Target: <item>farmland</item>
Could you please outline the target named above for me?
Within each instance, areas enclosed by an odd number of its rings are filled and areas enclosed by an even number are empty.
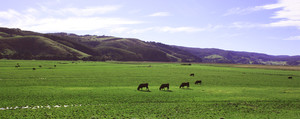
[[[0,118],[214,118],[236,119],[245,118],[300,118],[300,72],[299,67],[290,70],[284,66],[268,68],[268,66],[260,66],[254,67],[240,65],[236,66],[213,64],[202,64],[182,65],[178,63],[125,62],[109,62],[55,61],[19,60],[0,60]],[[137,91],[137,86],[141,83],[149,83],[149,87],[150,91]],[[170,91],[158,90],[159,86],[164,83],[170,83]],[[190,82],[190,88],[179,89],[179,86],[183,82]],[[202,84],[198,85],[192,84],[197,80],[202,80]],[[21,64],[19,68],[14,67],[17,63]],[[189,76],[190,73],[195,73],[194,77]],[[291,75],[293,79],[288,79]]]

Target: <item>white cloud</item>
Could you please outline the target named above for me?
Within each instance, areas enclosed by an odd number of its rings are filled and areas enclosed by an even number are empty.
[[[166,16],[170,16],[170,13],[166,12],[158,12],[154,13],[147,16],[153,17]]]
[[[10,9],[6,11],[0,11],[0,19],[4,19],[8,20],[12,19],[16,16],[20,16],[21,14],[18,12],[14,10]]]
[[[206,29],[201,28],[191,27],[170,27],[166,26],[168,27],[163,27],[156,29],[159,31],[172,33],[181,32],[185,32],[189,33],[194,32],[204,31]]]
[[[72,18],[62,19],[52,18],[40,19],[39,21],[35,21],[39,24],[37,25],[24,26],[24,28],[36,31],[74,31],[91,30],[95,30],[103,28],[110,28],[119,26],[123,25],[136,24],[143,23],[139,21],[134,21],[121,18],[111,18],[91,17],[70,17]]]
[[[155,31],[155,30],[159,28],[157,27],[149,27],[149,28],[135,29],[131,29],[126,32],[128,34],[138,34],[150,31]]]
[[[252,28],[263,27],[267,27],[267,25],[263,24],[254,23],[246,22],[235,22],[233,23],[227,27],[230,28],[239,28],[237,29],[246,28]]]
[[[117,34],[123,33],[129,30],[129,28],[125,27],[118,27],[114,28],[111,28],[110,31],[112,33],[119,33]]]
[[[175,33],[179,32],[192,33],[199,32],[208,31],[212,31],[225,27],[221,25],[208,25],[205,27],[190,27],[186,26],[178,27],[172,27],[168,26],[162,27],[156,27],[155,31],[156,30],[157,31],[164,32]]]
[[[33,8],[28,8],[26,11],[26,12],[31,14],[35,14],[39,13],[38,10],[37,10]]]
[[[109,28],[120,27],[123,25],[139,24],[143,23],[142,21],[132,20],[123,18],[111,17],[101,17],[97,14],[103,14],[111,12],[119,9],[119,6],[105,6],[103,7],[99,7],[77,8],[64,8],[55,10],[46,8],[47,7],[42,7],[39,9],[30,8],[21,12],[16,11],[14,10],[0,11],[0,23],[6,25],[3,27],[13,27],[42,32],[72,31],[93,30],[104,28]]]
[[[300,40],[300,36],[293,36],[289,37],[283,40]]]
[[[264,10],[278,9],[273,15],[271,18],[274,19],[279,19],[278,21],[265,24],[246,23],[240,22],[233,23],[230,27],[233,28],[245,28],[264,27],[285,27],[292,26],[296,27],[300,29],[300,0],[278,0],[278,2],[274,4],[270,4],[261,6],[258,6],[246,8],[233,8],[228,10],[223,16],[236,15],[243,15],[248,14],[255,11]]]
[[[115,11],[120,9],[120,6],[103,6],[99,7],[90,7],[81,9],[79,8],[65,8],[58,11],[65,13],[69,13],[73,14],[77,16],[90,16],[100,14],[105,14],[110,12]]]
[[[227,11],[224,15],[223,13],[223,16],[236,15],[244,15],[257,11],[264,9],[262,8],[264,7],[258,6],[254,7],[242,8],[239,7],[235,8],[232,8],[228,10]]]
[[[275,27],[282,27],[291,26],[295,26],[299,28],[300,30],[300,20],[281,20],[277,22],[275,22],[268,24],[268,26]]]
[[[279,0],[278,3],[261,6],[265,9],[276,9],[280,8],[279,10],[275,12],[273,16],[270,18],[279,19],[280,19],[280,21],[274,22],[267,25],[274,27],[279,27],[294,26],[299,28],[300,30],[300,1],[298,0]]]
[[[50,9],[44,6],[40,5],[40,7],[39,11],[45,14],[53,16],[90,16],[106,14],[119,10],[120,10],[121,6],[120,5],[102,6],[97,6],[81,8],[69,7],[57,9]]]
[[[139,34],[147,32],[153,32],[170,33],[194,33],[206,31],[211,31],[219,29],[224,27],[225,26],[217,25],[209,25],[207,26],[202,28],[200,27],[192,27],[184,26],[178,27],[164,26],[150,27],[137,29],[133,28],[127,28],[129,27],[123,28],[114,28],[109,31],[112,33],[118,33],[135,34]]]

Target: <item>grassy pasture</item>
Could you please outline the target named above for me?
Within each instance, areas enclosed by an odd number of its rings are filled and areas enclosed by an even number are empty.
[[[160,63],[138,62],[93,62],[49,61],[0,60],[0,118],[206,118],[218,119],[222,117],[226,119],[254,118],[291,119],[300,117],[300,70],[296,67],[291,70],[283,66],[277,68],[266,66],[261,66],[253,67],[246,65],[237,65],[199,64],[192,64],[192,66],[182,65],[179,63]],[[137,91],[137,86],[141,83],[149,83],[150,92],[144,91]],[[170,91],[159,91],[158,89],[161,83],[170,83]],[[179,85],[183,82],[190,82],[190,88],[186,89],[179,89]],[[192,84],[197,80],[202,80],[202,85],[196,85]],[[17,68],[14,67],[18,62],[21,67]],[[195,73],[194,77],[189,76],[190,73]],[[290,75],[294,79],[287,79]],[[36,71],[31,69],[36,67]],[[38,65],[42,65],[41,69]]]

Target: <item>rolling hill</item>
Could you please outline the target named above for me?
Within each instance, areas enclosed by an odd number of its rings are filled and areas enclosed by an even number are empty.
[[[184,62],[200,62],[201,59],[185,51],[172,46],[165,45],[160,43],[150,42],[145,42],[137,39],[129,38],[121,38],[109,36],[84,35],[82,36],[74,34],[62,33],[55,33],[43,34],[29,31],[25,31],[18,29],[0,28],[0,50],[2,58],[15,59],[30,59],[69,60],[76,60],[80,59],[84,60],[101,61],[113,60],[122,61],[143,61]]]
[[[15,59],[35,59],[58,60],[79,60],[102,61],[114,60],[117,61],[151,61],[174,62],[193,62],[216,63],[253,64],[282,65],[300,65],[300,56],[274,56],[265,54],[245,52],[229,51],[219,49],[203,48],[192,48],[179,46],[175,46],[154,42],[147,42],[133,38],[122,38],[111,36],[83,35],[79,35],[67,33],[49,33],[45,34],[12,28],[0,28],[0,58]]]
[[[255,64],[274,65],[299,65],[300,63],[300,56],[275,56],[259,53],[247,52],[231,51],[218,49],[212,48],[193,48],[177,46],[177,48],[187,51],[202,59],[202,62],[207,63],[222,63],[241,64]]]

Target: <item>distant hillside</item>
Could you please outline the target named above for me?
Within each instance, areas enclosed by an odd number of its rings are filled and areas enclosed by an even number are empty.
[[[45,34],[17,29],[5,28],[0,28],[0,58],[15,59],[36,59],[59,60],[80,60],[103,61],[111,60],[120,61],[152,61],[175,62],[196,62],[213,63],[256,64],[279,65],[300,65],[300,56],[275,56],[258,53],[243,52],[220,50],[222,49],[198,48],[193,48],[177,46],[173,46],[154,42],[147,42],[132,38],[122,38],[110,36],[84,35],[80,35],[65,33],[51,33]]]
[[[160,43],[150,42],[145,42],[138,39],[128,38],[121,38],[109,36],[84,35],[82,36],[74,34],[62,33],[55,33],[43,34],[29,31],[25,31],[18,29],[0,28],[0,58],[17,59],[45,59],[54,60],[58,59],[71,60],[76,60],[80,59],[84,60],[103,61],[109,60],[126,61],[159,61],[170,62],[168,61],[177,62],[200,62],[201,59],[185,51],[172,46],[165,45]]]
[[[12,29],[0,28],[0,56],[4,58],[19,59],[69,59],[67,60],[77,59],[85,57],[90,56],[90,55],[63,44],[60,43],[48,38],[42,36],[42,34],[26,31],[22,31],[19,29]]]
[[[193,48],[177,46],[177,48],[187,51],[202,59],[202,62],[207,63],[219,63],[246,64],[257,64],[276,65],[299,65],[300,63],[300,56],[275,56],[259,53],[244,52],[232,51],[210,48]]]

